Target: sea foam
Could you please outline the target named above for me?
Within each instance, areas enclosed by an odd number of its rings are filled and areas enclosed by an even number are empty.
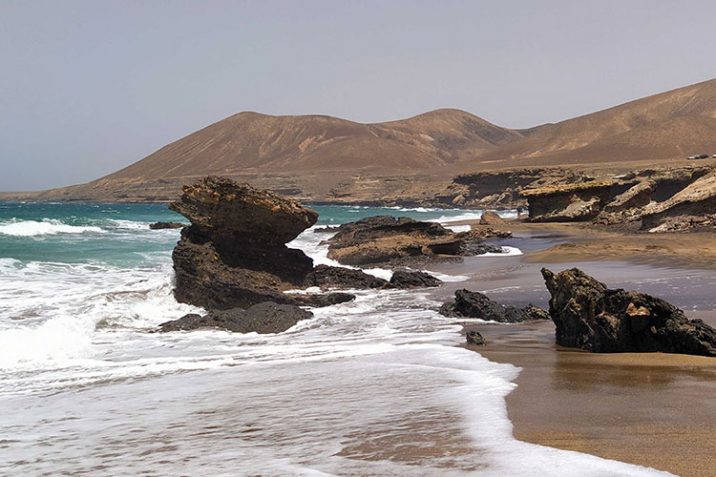
[[[103,233],[104,231],[101,227],[95,226],[88,226],[70,225],[55,219],[45,219],[41,221],[30,220],[16,221],[9,221],[0,223],[0,234],[4,235],[22,237],[29,237],[45,235],[68,234],[97,233]]]

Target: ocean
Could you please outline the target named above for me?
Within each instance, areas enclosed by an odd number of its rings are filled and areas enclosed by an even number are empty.
[[[514,388],[518,367],[495,363],[461,347],[460,325],[435,313],[439,304],[429,291],[356,291],[356,301],[314,310],[315,317],[279,335],[235,334],[215,330],[162,334],[150,333],[158,324],[200,309],[173,300],[171,251],[179,236],[179,230],[149,230],[150,222],[184,220],[163,205],[0,203],[0,468],[0,475],[93,475],[328,476],[478,475],[483,476],[635,476],[669,475],[655,470],[516,441],[503,399]],[[446,223],[479,217],[481,211],[319,206],[319,226],[338,224],[377,214],[403,215]],[[330,263],[320,234],[308,230],[291,243],[322,263]],[[444,280],[458,281],[467,277],[442,274]],[[369,272],[385,277],[387,271],[375,268]],[[508,255],[520,254],[518,248],[507,248]]]

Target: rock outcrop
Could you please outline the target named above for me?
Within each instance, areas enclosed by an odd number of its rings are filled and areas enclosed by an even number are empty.
[[[150,224],[149,227],[151,230],[174,229],[178,229],[182,228],[186,225],[178,222],[166,222],[160,221]]]
[[[485,211],[481,216],[479,221],[480,225],[499,226],[503,226],[507,224],[507,221],[505,220],[496,213],[491,211]]]
[[[616,225],[630,229],[657,232],[679,231],[699,229],[712,230],[716,227],[716,170],[712,165],[643,170],[628,174],[580,182],[565,182],[542,187],[523,189],[520,195],[528,200],[530,221],[538,222],[592,221],[602,225]]]
[[[175,295],[178,301],[214,309],[244,308],[262,302],[291,303],[290,298],[281,291],[302,286],[306,277],[313,269],[313,261],[300,250],[288,248],[285,244],[316,222],[318,213],[272,193],[236,183],[227,179],[208,177],[191,186],[185,186],[180,200],[171,203],[170,208],[189,219],[192,225],[182,230],[181,238],[173,253],[174,268],[176,273]]]
[[[311,318],[313,314],[294,305],[279,304],[272,302],[264,302],[252,306],[247,309],[236,308],[210,311],[207,315],[189,314],[179,319],[160,324],[158,332],[185,331],[207,328],[213,328],[242,333],[255,332],[260,334],[279,333],[287,330],[300,321]]]
[[[185,186],[181,199],[170,204],[170,208],[188,218],[192,224],[182,230],[181,237],[173,252],[175,275],[175,296],[178,301],[204,307],[211,312],[204,317],[183,320],[180,326],[211,326],[209,323],[232,322],[231,330],[247,330],[247,324],[257,324],[257,320],[236,311],[264,302],[271,302],[276,305],[328,306],[352,300],[356,296],[346,293],[307,294],[303,293],[284,293],[289,290],[316,286],[325,289],[401,288],[437,286],[441,281],[423,272],[401,271],[390,282],[359,270],[321,265],[313,268],[313,261],[300,250],[289,248],[285,245],[315,223],[318,216],[316,212],[275,194],[246,185],[240,185],[228,179],[208,177],[191,186]],[[218,312],[222,310],[234,310],[228,315]]]
[[[412,288],[421,288],[436,287],[441,285],[442,281],[435,277],[427,273],[419,271],[396,270],[393,274],[389,283],[392,287],[401,289]]]
[[[417,221],[406,217],[376,216],[341,225],[335,235],[328,240],[330,257],[344,264],[358,266],[381,264],[395,265],[415,262],[420,259],[481,254],[487,252],[502,253],[501,248],[483,242],[488,229],[472,232],[455,233],[437,223]]]
[[[439,311],[442,315],[450,317],[460,317],[481,319],[487,321],[493,321],[505,323],[514,323],[533,320],[544,319],[549,319],[549,316],[545,310],[531,305],[523,308],[519,308],[508,305],[503,305],[491,299],[485,295],[479,292],[474,292],[464,289],[455,291],[455,299],[442,305]]]
[[[700,320],[689,320],[682,311],[663,300],[639,292],[620,289],[609,289],[606,285],[587,275],[579,269],[574,268],[555,274],[546,268],[541,270],[551,297],[549,304],[549,313],[556,326],[556,340],[559,345],[595,352],[661,352],[716,356],[716,331]]]

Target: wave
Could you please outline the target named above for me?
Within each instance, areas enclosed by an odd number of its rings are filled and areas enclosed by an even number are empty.
[[[55,219],[45,219],[41,221],[29,220],[4,222],[0,223],[0,235],[14,236],[19,237],[29,237],[46,235],[67,234],[98,233],[103,233],[104,231],[101,227],[97,226],[83,225],[73,225],[67,224]]]

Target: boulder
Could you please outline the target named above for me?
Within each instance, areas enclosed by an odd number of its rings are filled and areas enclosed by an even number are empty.
[[[420,288],[437,287],[441,285],[442,281],[435,277],[425,272],[420,271],[402,270],[396,270],[391,277],[390,284],[392,287],[404,289],[411,288]]]
[[[264,302],[252,306],[247,309],[236,308],[219,311],[210,311],[207,315],[189,314],[177,320],[170,321],[159,325],[158,331],[162,332],[181,331],[186,331],[198,329],[213,328],[242,333],[256,332],[260,334],[279,333],[287,330],[298,322],[313,317],[312,313],[292,305],[279,304],[272,302]]]
[[[436,223],[419,221],[406,217],[377,216],[364,219],[351,223],[341,225],[335,235],[327,240],[329,247],[329,257],[348,265],[360,266],[380,264],[389,264],[394,265],[418,263],[425,260],[479,254],[488,250],[500,253],[502,248],[485,245],[483,240],[486,235],[486,231],[456,233]]]
[[[475,330],[467,330],[466,333],[466,342],[473,345],[480,346],[486,346],[486,341],[482,334]]]
[[[333,293],[321,294],[293,294],[289,295],[293,303],[297,305],[320,307],[330,306],[347,302],[354,300],[356,296],[350,293],[338,292]]]
[[[496,213],[491,211],[486,211],[481,215],[479,223],[482,225],[499,226],[503,226],[507,224],[507,221],[505,220]]]
[[[662,352],[716,356],[716,331],[700,320],[689,320],[682,311],[665,301],[640,292],[612,289],[576,268],[556,274],[546,268],[541,270],[551,297],[549,304],[549,313],[556,326],[556,340],[559,345],[595,352]]]
[[[360,270],[324,265],[318,265],[307,276],[304,285],[308,287],[313,286],[317,286],[321,288],[343,288],[354,289],[377,288],[387,288],[390,282],[366,273]]]
[[[186,225],[178,222],[166,222],[160,221],[150,224],[149,227],[151,230],[172,229],[177,229],[182,228]]]
[[[181,238],[172,255],[176,274],[174,294],[178,301],[213,309],[244,308],[263,301],[287,303],[291,300],[281,292],[302,285],[306,277],[313,269],[313,261],[301,251],[289,248],[284,245],[316,222],[318,214],[289,199],[246,185],[240,185],[228,179],[208,177],[193,185],[184,187],[180,200],[171,203],[170,208],[188,218],[192,225],[182,230]]]
[[[472,318],[505,323],[513,323],[541,319],[548,319],[549,317],[545,311],[537,307],[530,305],[524,308],[519,308],[508,305],[503,305],[491,299],[485,295],[479,292],[473,292],[466,289],[462,289],[455,292],[455,299],[442,305],[439,312],[445,316],[452,317],[459,317]]]

